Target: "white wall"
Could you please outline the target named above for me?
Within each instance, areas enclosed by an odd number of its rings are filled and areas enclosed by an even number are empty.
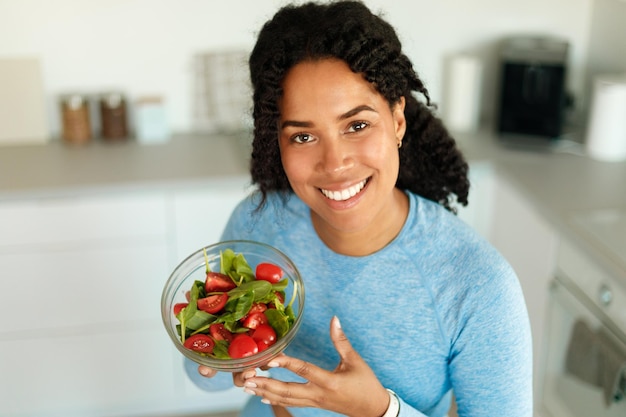
[[[58,95],[68,91],[95,93],[112,89],[123,89],[130,98],[145,94],[161,94],[167,99],[170,124],[175,131],[192,130],[193,70],[193,56],[201,52],[238,48],[251,49],[256,31],[284,0],[240,0],[232,1],[196,0],[0,0],[0,57],[35,56],[41,59],[49,115],[50,131],[56,136],[59,130]],[[493,112],[497,73],[496,44],[501,37],[519,33],[546,34],[564,37],[571,43],[571,67],[569,84],[576,94],[583,91],[585,77],[592,4],[594,0],[431,0],[365,0],[373,9],[384,10],[387,18],[397,29],[418,72],[424,79],[434,101],[442,103],[443,63],[447,56],[463,51],[475,52],[486,61],[486,81],[484,89],[484,111],[488,116]]]
[[[591,22],[591,32],[589,44],[589,81],[596,75],[610,73],[626,73],[626,26],[624,23],[626,20],[626,0],[595,0]],[[591,83],[588,86],[591,91]]]

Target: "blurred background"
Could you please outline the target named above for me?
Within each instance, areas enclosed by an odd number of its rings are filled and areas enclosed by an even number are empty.
[[[233,207],[249,192],[250,97],[246,60],[260,26],[286,1],[270,0],[0,0],[0,417],[104,417],[205,415],[232,416],[247,398],[238,388],[209,394],[190,384],[183,371],[181,354],[173,348],[162,325],[159,307],[162,287],[173,268],[190,253],[217,240]],[[583,316],[597,329],[607,330],[619,348],[612,352],[614,380],[626,387],[626,375],[618,376],[626,364],[626,106],[626,0],[364,0],[395,27],[414,66],[470,163],[471,203],[458,214],[502,252],[518,273],[528,305],[533,333],[536,417],[624,417],[626,407],[618,388],[613,402],[604,402],[615,387],[580,379],[578,369],[566,369],[563,358],[581,342],[572,338],[571,329]]]
[[[130,101],[147,96],[161,98],[166,104],[169,127],[176,132],[187,132],[203,126],[198,101],[201,88],[199,56],[204,54],[249,52],[261,24],[285,1],[264,1],[240,0],[235,4],[211,0],[154,1],[142,0],[60,0],[52,3],[38,0],[1,0],[0,5],[0,58],[35,58],[40,66],[42,91],[45,102],[46,130],[53,137],[59,137],[61,120],[59,101],[62,95],[74,92],[97,94],[112,91],[122,91]],[[575,115],[585,117],[589,102],[592,77],[598,73],[623,71],[626,66],[624,15],[624,2],[619,0],[527,0],[522,3],[512,0],[445,0],[430,2],[424,0],[387,2],[368,0],[367,5],[382,12],[397,29],[407,53],[443,112],[445,107],[446,64],[456,55],[469,54],[479,59],[485,70],[481,89],[481,118],[494,118],[499,66],[498,52],[502,40],[514,35],[555,36],[569,43],[567,62],[567,87],[575,99]]]

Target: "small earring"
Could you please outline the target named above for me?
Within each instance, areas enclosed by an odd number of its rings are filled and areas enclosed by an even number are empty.
[[[398,149],[402,147],[402,140],[400,140],[402,139],[398,140],[397,145]]]

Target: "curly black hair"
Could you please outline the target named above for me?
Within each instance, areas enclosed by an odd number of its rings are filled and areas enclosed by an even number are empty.
[[[338,1],[325,4],[310,3],[284,6],[262,28],[249,59],[250,74],[253,90],[253,108],[254,130],[250,170],[253,182],[262,194],[262,206],[269,191],[288,192],[293,192],[282,166],[278,142],[279,99],[282,95],[282,82],[290,68],[301,61],[334,58],[345,61],[353,72],[360,74],[392,105],[404,97],[406,101],[405,112],[407,128],[399,153],[400,165],[396,186],[413,192],[442,205],[456,214],[456,204],[467,205],[469,188],[468,165],[440,119],[435,117],[429,93],[414,70],[412,64],[401,48],[401,44],[393,27],[358,1]],[[421,93],[423,100],[418,100],[412,92]]]

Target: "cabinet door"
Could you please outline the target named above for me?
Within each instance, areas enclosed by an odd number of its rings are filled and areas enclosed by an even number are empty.
[[[501,176],[496,182],[495,194],[497,197],[494,201],[491,241],[510,263],[518,275],[526,300],[533,336],[534,374],[536,378],[535,385],[535,397],[540,398],[541,393],[540,368],[544,359],[544,329],[547,317],[547,308],[549,300],[549,286],[555,270],[559,240],[557,232],[553,228],[536,210],[524,195]]]
[[[51,198],[17,201],[4,201],[0,206],[0,249],[7,248],[14,250],[18,247],[35,244],[48,244],[57,245],[63,243],[69,243],[132,238],[139,237],[163,237],[166,232],[166,193],[125,193],[100,196],[90,196],[59,198]]]
[[[120,245],[113,247],[37,251],[0,255],[0,267],[4,278],[0,282],[0,370],[0,415],[23,414],[37,416],[61,415],[82,410],[86,414],[92,415],[109,407],[131,407],[158,400],[172,392],[172,366],[163,366],[169,357],[171,344],[161,322],[159,305],[161,292],[168,273],[167,258],[169,248],[162,242]]]
[[[161,292],[169,273],[168,256],[169,250],[165,242],[120,243],[115,246],[73,248],[69,250],[64,248],[36,249],[26,252],[0,254],[0,269],[2,276],[0,283],[0,334],[8,333],[30,337],[40,331],[51,332],[55,329],[62,331],[79,328],[83,330],[111,328],[117,323],[160,320],[159,309]]]
[[[176,192],[174,208],[175,214],[175,231],[178,261],[181,261],[190,254],[203,247],[218,242],[231,213],[236,206],[249,192],[248,184],[250,180],[247,176],[226,181],[218,182],[202,187]]]
[[[5,202],[0,207],[0,277],[0,414],[43,417],[61,415],[113,415],[105,410],[139,410],[147,404],[160,401],[172,393],[173,369],[162,360],[171,354],[171,346],[160,320],[160,295],[169,271],[170,244],[167,240],[166,194],[148,193]]]
[[[486,162],[472,162],[470,166],[469,174],[470,184],[469,202],[468,206],[460,207],[458,211],[458,216],[472,227],[484,237],[488,239],[491,234],[495,186],[495,176],[491,164]]]

